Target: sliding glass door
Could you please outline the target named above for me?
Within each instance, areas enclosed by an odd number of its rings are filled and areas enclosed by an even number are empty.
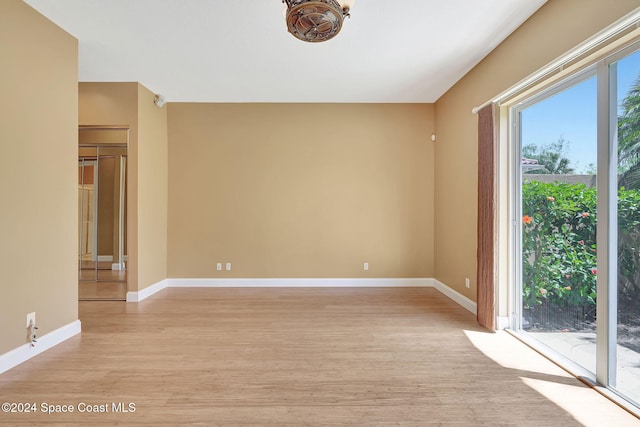
[[[516,323],[518,328],[559,358],[587,372],[590,377],[638,405],[640,401],[640,45],[636,44],[608,57],[511,108],[515,147],[513,179],[517,196],[514,211],[516,227],[514,246],[516,250]]]
[[[127,290],[127,247],[126,243],[127,215],[127,177],[128,129],[90,126],[79,128],[78,168],[79,210],[79,257],[78,261],[79,287],[79,299],[84,300],[104,299],[109,300],[125,300]]]
[[[518,123],[521,143],[520,180],[522,214],[521,218],[522,328],[546,345],[592,372],[596,370],[596,271],[597,129],[597,80],[593,68],[518,107]]]
[[[617,212],[615,216],[615,235],[611,240],[616,255],[612,281],[613,285],[611,307],[613,315],[615,337],[610,337],[615,344],[612,359],[616,369],[610,374],[609,382],[612,387],[635,402],[640,402],[640,51],[636,51],[612,62],[609,65],[610,86],[611,126],[617,133],[617,159],[613,159],[616,178],[615,186],[617,191],[613,207]]]

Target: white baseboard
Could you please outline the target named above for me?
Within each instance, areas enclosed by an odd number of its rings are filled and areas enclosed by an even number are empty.
[[[472,313],[477,315],[477,303],[449,287],[443,283],[433,278],[433,286],[445,295]]]
[[[122,263],[112,263],[112,270],[117,271],[122,271],[126,269],[125,266],[124,262],[120,262]]]
[[[283,287],[428,287],[432,286],[432,279],[422,278],[235,278],[219,279],[213,278],[183,279],[175,278],[173,279],[167,279],[168,283],[167,287]]]
[[[97,261],[102,262],[112,262],[113,260],[113,255],[103,255],[97,257]],[[123,261],[128,261],[128,255],[124,255],[123,257]]]
[[[81,332],[81,324],[80,320],[76,320],[49,333],[38,337],[34,347],[27,343],[8,352],[0,355],[0,374],[59,344],[77,334]]]
[[[174,278],[163,280],[140,291],[128,291],[126,297],[126,302],[139,302],[168,287],[210,287],[214,288],[231,287],[352,287],[432,287],[432,279],[424,278],[382,278],[364,279],[360,278],[346,279],[330,279],[288,278],[284,279],[276,278],[228,278],[224,279],[206,278],[192,278],[178,279]]]
[[[169,279],[165,279],[161,281],[149,286],[145,288],[140,291],[131,291],[127,292],[126,297],[126,302],[139,302],[160,291],[166,288],[168,283]]]

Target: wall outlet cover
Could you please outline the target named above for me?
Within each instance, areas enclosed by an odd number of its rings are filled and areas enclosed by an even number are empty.
[[[26,327],[28,328],[31,324],[32,321],[34,326],[35,324],[36,326],[36,313],[34,312],[30,312],[32,313],[28,313],[26,317]]]

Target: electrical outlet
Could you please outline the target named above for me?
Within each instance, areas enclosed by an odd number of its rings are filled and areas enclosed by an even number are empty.
[[[32,322],[35,327],[36,323],[36,314],[35,312],[31,312],[26,315],[26,327],[29,327]]]
[[[217,271],[221,271],[222,269],[222,263],[220,262],[219,261],[216,265],[216,267]]]
[[[226,271],[230,271],[231,269],[231,262],[227,262],[225,267]]]
[[[369,264],[368,262],[364,262],[364,263],[363,267],[365,271],[368,271],[369,269]]]
[[[469,278],[465,278],[465,286],[466,288],[470,288],[470,280]]]

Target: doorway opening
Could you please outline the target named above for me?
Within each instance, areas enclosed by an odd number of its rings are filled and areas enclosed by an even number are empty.
[[[127,289],[127,160],[129,133],[129,127],[91,126],[80,126],[79,131],[78,186],[78,258],[79,300],[125,300]]]

